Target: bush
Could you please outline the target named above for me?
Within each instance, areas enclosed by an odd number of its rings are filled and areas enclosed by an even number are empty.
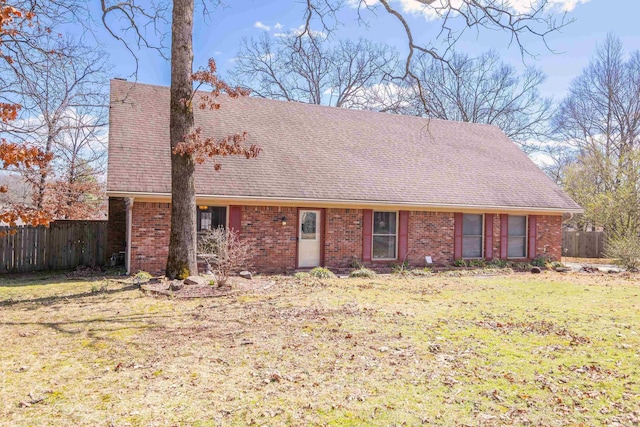
[[[544,256],[539,256],[535,258],[530,262],[531,265],[536,267],[545,268],[550,264],[550,260],[548,257]]]
[[[488,262],[487,265],[488,268],[496,268],[501,269],[506,268],[510,266],[510,262],[505,260],[499,259],[495,259]]]
[[[334,273],[332,273],[329,269],[322,267],[315,267],[308,273],[312,276],[321,279],[329,279],[334,278],[336,277]]]
[[[461,258],[454,260],[453,265],[453,266],[458,267],[468,267],[469,265],[467,261]]]
[[[410,266],[408,262],[404,260],[404,262],[398,264],[394,264],[391,266],[393,275],[394,274],[399,274],[401,275],[408,274],[410,270]]]
[[[486,261],[483,259],[471,259],[467,261],[468,266],[471,267],[482,268],[486,267]]]
[[[238,234],[235,230],[219,228],[208,230],[200,238],[198,242],[198,254],[215,274],[215,280],[218,286],[224,286],[227,282],[231,274],[247,268],[252,257],[252,247],[246,240],[240,239]]]
[[[372,278],[377,276],[377,274],[373,271],[369,269],[363,267],[358,269],[351,272],[349,276],[349,277],[356,278]]]
[[[410,275],[415,276],[431,276],[433,273],[431,268],[427,267],[426,267],[422,269],[414,269],[410,271]]]
[[[311,277],[309,273],[305,272],[297,272],[293,274],[294,279],[303,280],[307,279]]]
[[[634,233],[629,232],[623,234],[615,235],[609,238],[605,251],[605,256],[616,260],[617,264],[631,271],[637,271],[640,266],[640,238]]]
[[[153,276],[149,273],[145,271],[140,270],[139,272],[134,275],[134,282],[139,285],[140,284],[146,283],[150,281],[150,280]]]

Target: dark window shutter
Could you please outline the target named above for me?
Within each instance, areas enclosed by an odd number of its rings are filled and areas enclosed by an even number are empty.
[[[372,257],[372,221],[373,211],[368,209],[363,210],[362,233],[363,238],[362,255],[362,262],[370,262]]]
[[[458,259],[462,258],[462,237],[463,213],[455,213],[454,216],[454,259]]]
[[[500,217],[500,259],[507,259],[508,257],[508,214],[501,214]]]
[[[404,261],[408,253],[408,233],[409,215],[409,211],[399,211],[399,225],[398,248],[398,255],[399,261]]]
[[[493,260],[493,226],[494,214],[485,214],[485,229],[484,233],[485,245],[485,249],[484,253],[485,255],[485,259],[489,260]]]
[[[239,233],[241,233],[241,218],[242,206],[230,206],[229,217],[229,228],[234,230]]]
[[[537,229],[537,215],[530,215],[528,218],[528,227],[529,225],[528,234],[528,257],[531,259],[536,258],[536,253],[537,249],[536,245]]]

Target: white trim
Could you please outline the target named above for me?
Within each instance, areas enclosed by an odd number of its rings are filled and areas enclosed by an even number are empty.
[[[371,261],[394,261],[398,260],[399,232],[399,211],[389,210],[378,210],[372,210],[372,219],[371,223],[372,228],[371,233]],[[384,212],[395,213],[396,217],[395,220],[395,249],[394,258],[374,258],[373,243],[374,245],[374,238],[376,235],[374,232],[375,226],[375,222],[374,220],[376,212]],[[391,236],[391,234],[377,234],[377,236]]]
[[[462,222],[461,229],[462,227],[462,233],[461,240],[462,252],[464,252],[464,215],[481,215],[481,219],[482,223],[481,228],[481,257],[462,257],[463,260],[473,260],[484,259],[485,255],[485,236],[486,232],[485,225],[485,214],[467,213],[463,213]],[[477,236],[470,236],[473,237],[479,237]]]
[[[126,221],[126,245],[125,264],[126,274],[131,276],[131,253],[132,241],[131,243],[132,235],[132,212],[134,201],[134,197],[129,197],[125,199]]]
[[[316,207],[321,206],[325,207],[351,205],[351,209],[355,206],[372,207],[385,207],[389,208],[400,207],[404,210],[409,208],[446,210],[448,212],[463,212],[467,211],[479,213],[494,213],[525,212],[529,214],[546,213],[552,214],[575,213],[583,213],[584,209],[570,209],[554,207],[548,208],[520,206],[480,205],[467,205],[389,201],[338,199],[292,198],[267,197],[259,196],[231,196],[198,194],[197,199],[217,200],[235,205],[240,204],[261,204],[268,203],[277,206]],[[170,202],[171,193],[134,192],[118,191],[108,191],[107,196],[112,197],[131,197],[161,199],[165,202]],[[201,203],[210,203],[208,200]]]
[[[512,259],[516,260],[523,259],[528,259],[529,239],[529,216],[527,215],[508,215],[507,222],[507,260]],[[525,239],[524,246],[524,257],[509,257],[509,239],[510,237],[508,225],[510,216],[515,216],[513,217],[521,216],[525,216],[525,230],[524,241]],[[520,236],[513,236],[516,237],[522,237]]]

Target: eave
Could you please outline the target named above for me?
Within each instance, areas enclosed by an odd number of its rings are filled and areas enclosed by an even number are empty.
[[[584,209],[577,209],[554,207],[507,206],[487,205],[469,205],[447,204],[404,202],[393,201],[320,199],[308,198],[293,198],[229,196],[198,194],[196,203],[205,204],[264,206],[303,207],[315,207],[361,209],[404,210],[421,211],[446,212],[487,213],[519,213],[547,215],[578,214],[583,213]],[[109,197],[133,198],[137,201],[163,203],[171,203],[171,193],[159,193],[112,191],[106,191]]]

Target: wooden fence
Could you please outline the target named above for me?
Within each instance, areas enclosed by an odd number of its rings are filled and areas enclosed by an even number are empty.
[[[562,240],[562,256],[570,257],[591,258],[599,258],[603,257],[605,243],[606,237],[602,231],[563,231]]]
[[[6,234],[0,240],[0,273],[29,272],[48,270],[57,270],[74,269],[79,266],[93,266],[105,264],[105,256],[107,221],[53,221],[49,227],[20,226],[11,228],[7,227],[0,227],[0,234]]]

